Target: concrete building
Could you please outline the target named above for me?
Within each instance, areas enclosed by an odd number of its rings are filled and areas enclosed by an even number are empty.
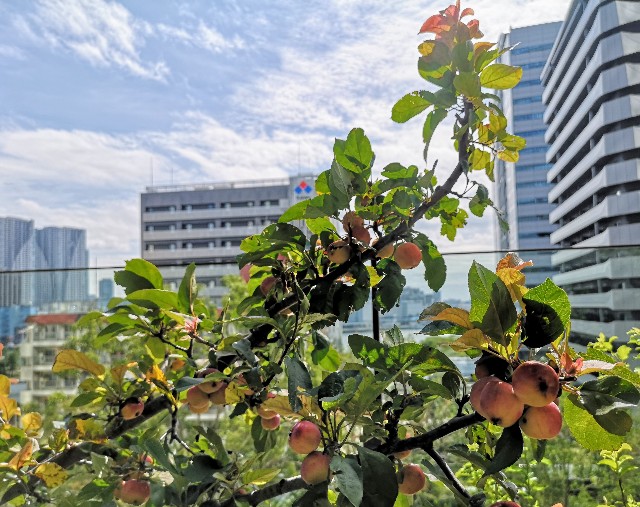
[[[501,93],[503,111],[513,132],[526,139],[527,145],[520,153],[519,161],[515,164],[496,159],[495,169],[494,202],[504,213],[503,217],[509,225],[509,230],[504,232],[497,225],[496,250],[511,251],[533,250],[521,254],[534,262],[534,266],[527,269],[527,284],[534,285],[541,283],[556,271],[552,268],[549,235],[557,227],[549,223],[549,214],[553,208],[546,198],[551,187],[547,180],[547,172],[550,167],[545,158],[547,147],[544,137],[546,129],[543,119],[542,85],[540,79],[540,73],[545,64],[562,23],[558,22],[512,29],[509,33],[502,34],[499,40],[499,47],[517,46],[500,58],[499,62],[523,68],[523,78],[515,88]],[[546,248],[547,252],[534,252]]]
[[[0,217],[0,307],[17,306],[30,306],[33,301],[33,288],[30,278],[20,273],[10,273],[34,269],[35,265],[34,248],[34,222],[30,220],[24,220],[12,217]]]
[[[548,126],[545,139],[549,144],[547,163],[552,164],[547,177],[552,186],[548,201],[556,206],[550,213],[550,221],[558,227],[551,234],[551,242],[562,250],[552,256],[552,262],[561,272],[553,279],[568,292],[573,308],[572,332],[576,338],[594,336],[600,332],[624,337],[629,328],[640,325],[640,247],[636,247],[640,233],[640,3],[636,0],[573,0],[541,77],[544,87],[543,100],[546,105],[544,120]]]
[[[79,380],[76,376],[62,376],[51,371],[57,353],[64,348],[64,344],[74,331],[73,326],[80,316],[79,314],[46,314],[34,315],[27,317],[25,327],[22,331],[22,342],[20,346],[20,353],[22,365],[20,371],[20,380],[26,383],[26,388],[20,392],[20,400],[21,404],[34,402],[40,405],[45,405],[48,397],[57,392],[61,392],[70,396],[76,394],[76,390]]]
[[[259,181],[230,182],[196,185],[148,187],[141,197],[141,239],[142,257],[158,266],[171,288],[177,288],[188,264],[194,262],[199,265],[196,275],[199,283],[205,287],[200,293],[211,298],[218,303],[227,290],[222,286],[222,276],[229,274],[238,274],[236,258],[241,252],[240,243],[247,236],[260,233],[268,225],[277,221],[284,211],[297,202],[315,195],[314,176],[299,176],[290,178]]]

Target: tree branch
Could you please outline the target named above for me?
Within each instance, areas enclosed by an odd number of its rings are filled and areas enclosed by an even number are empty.
[[[295,478],[284,479],[275,484],[268,486],[264,488],[245,495],[239,495],[232,497],[220,504],[220,507],[234,507],[236,504],[235,500],[242,500],[248,503],[252,506],[257,506],[262,502],[281,495],[287,493],[302,489],[308,488],[308,485],[303,481],[301,477],[293,477]]]
[[[433,447],[432,445],[424,449],[425,451],[435,462],[452,484],[453,486],[464,498],[469,499],[472,497],[466,490],[462,484],[458,479],[448,464]]]

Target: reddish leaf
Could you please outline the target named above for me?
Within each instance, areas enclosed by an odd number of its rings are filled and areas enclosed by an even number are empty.
[[[447,25],[445,19],[442,15],[434,15],[429,17],[422,26],[419,32],[420,34],[427,32],[438,34],[444,31],[450,30],[450,26]]]
[[[484,35],[483,34],[479,29],[479,21],[475,19],[470,21],[467,25],[469,29],[470,34],[470,38],[480,38]]]
[[[472,15],[474,14],[474,10],[470,8],[465,8],[460,15],[460,18],[464,17],[468,15]]]
[[[458,21],[460,12],[460,9],[459,0],[458,0],[456,4],[457,5],[450,5],[444,12],[445,16],[452,18],[453,18],[454,21]]]

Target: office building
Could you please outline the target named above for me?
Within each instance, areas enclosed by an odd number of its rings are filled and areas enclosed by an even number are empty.
[[[170,288],[177,288],[188,264],[194,262],[199,265],[196,275],[201,287],[201,295],[207,296],[218,303],[227,291],[222,285],[222,276],[229,274],[238,274],[236,257],[241,253],[240,243],[247,236],[260,233],[267,225],[277,222],[282,213],[297,202],[315,195],[313,176],[299,176],[282,179],[175,186],[150,186],[141,196],[141,239],[142,257],[158,266]]]
[[[21,363],[20,374],[20,379],[26,383],[26,388],[21,391],[20,396],[21,404],[34,402],[41,407],[45,405],[48,397],[57,392],[61,392],[69,396],[76,394],[77,386],[81,379],[75,375],[62,375],[51,372],[51,368],[59,351],[63,349],[66,341],[76,332],[74,325],[80,316],[79,314],[41,314],[27,317],[26,325],[22,331],[22,338],[20,348]]]
[[[527,260],[532,259],[535,265],[527,270],[527,285],[537,285],[553,275],[554,270],[551,264],[550,240],[549,235],[557,227],[549,223],[549,214],[554,206],[548,202],[548,193],[551,186],[547,181],[547,171],[551,166],[546,163],[547,144],[544,137],[546,130],[543,118],[542,86],[540,76],[562,22],[557,22],[512,29],[509,33],[502,34],[499,40],[499,47],[517,46],[500,57],[499,62],[523,68],[522,80],[514,89],[501,91],[503,110],[513,133],[524,138],[527,144],[520,152],[518,163],[508,163],[498,159],[495,166],[494,203],[504,214],[502,218],[510,225],[508,231],[501,231],[500,227],[496,226],[496,249],[503,251],[520,251]]]
[[[572,333],[575,338],[592,337],[600,332],[625,338],[627,329],[640,324],[640,247],[636,246],[640,237],[640,3],[636,0],[573,0],[542,74],[547,131],[545,138],[549,145],[546,162],[552,164],[547,179],[553,186],[549,193],[549,201],[556,206],[550,213],[550,221],[558,227],[551,234],[551,242],[561,250],[552,256],[552,263],[561,272],[553,279],[568,292],[573,308]]]
[[[35,265],[34,248],[34,222],[30,220],[24,220],[12,217],[0,217],[0,307],[17,306],[30,306],[33,301],[33,286],[29,277],[19,272],[34,269]]]

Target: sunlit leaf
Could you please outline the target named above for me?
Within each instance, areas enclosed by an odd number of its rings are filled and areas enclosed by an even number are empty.
[[[519,82],[522,76],[523,71],[522,68],[498,63],[484,68],[480,75],[480,82],[483,87],[494,89],[507,89],[515,87]]]
[[[38,466],[35,471],[35,475],[43,481],[47,488],[53,488],[61,485],[67,480],[68,472],[62,467],[56,463],[43,463]]]
[[[80,370],[85,371],[95,376],[102,376],[105,372],[105,368],[91,359],[85,354],[79,351],[67,349],[59,352],[56,357],[51,370],[56,373],[68,370]]]
[[[431,319],[434,320],[442,320],[450,322],[465,328],[470,329],[473,327],[469,318],[469,312],[466,310],[458,308],[446,308],[437,315]]]
[[[474,349],[482,349],[488,342],[488,338],[478,329],[470,329],[463,334],[460,338],[449,344],[452,349],[459,352]]]

